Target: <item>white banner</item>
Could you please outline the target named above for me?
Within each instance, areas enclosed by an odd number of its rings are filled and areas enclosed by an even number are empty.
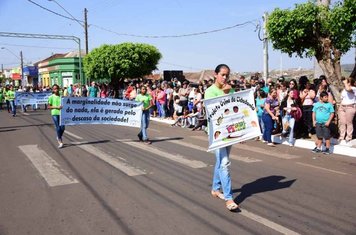
[[[16,98],[16,105],[29,105],[38,104],[36,105],[43,104],[47,104],[48,102],[48,97],[53,93],[49,92],[16,92],[15,96]]]
[[[107,124],[127,126],[141,128],[142,106],[143,104],[139,102],[133,101],[105,98],[72,97],[63,97],[61,100],[63,108],[61,109],[60,120],[61,125],[95,124]]]
[[[261,135],[261,133],[255,106],[253,90],[251,89],[227,95],[209,99],[203,101],[206,109],[209,131],[208,130],[209,138],[209,144],[208,151],[210,151],[254,138]]]

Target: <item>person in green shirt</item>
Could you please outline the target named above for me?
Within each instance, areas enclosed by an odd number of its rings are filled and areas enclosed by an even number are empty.
[[[141,129],[138,135],[138,137],[140,141],[144,141],[147,144],[151,144],[151,141],[149,141],[147,133],[147,129],[149,125],[150,114],[149,111],[152,106],[152,99],[151,95],[147,94],[147,88],[144,86],[142,86],[140,90],[140,94],[137,95],[135,99],[136,101],[141,102],[143,103],[142,112],[141,125]]]
[[[216,197],[225,200],[226,208],[231,211],[237,210],[238,206],[234,201],[233,197],[229,167],[231,163],[229,159],[229,155],[231,150],[231,146],[226,146],[228,147],[223,147],[216,150],[215,151],[216,162],[215,163],[211,193],[213,197]],[[215,83],[208,88],[205,93],[205,99],[207,99],[222,96],[227,94],[235,92],[227,82],[230,72],[230,68],[225,64],[221,64],[216,67],[215,72]],[[222,190],[222,194],[220,190]]]
[[[60,88],[57,84],[54,84],[52,87],[52,93],[53,93],[48,99],[48,109],[52,110],[51,111],[52,118],[55,125],[57,135],[58,147],[58,148],[62,148],[63,146],[63,144],[62,137],[65,130],[65,126],[64,125],[60,125],[60,109],[62,109],[61,101],[61,97],[59,92]]]
[[[16,112],[15,97],[15,92],[12,84],[11,86],[10,84],[9,89],[6,93],[6,97],[9,102],[11,107],[12,115],[14,117],[16,116]]]
[[[9,89],[9,87],[10,86],[6,85],[3,91],[3,94],[5,101],[8,113],[10,113],[10,103],[7,97],[7,94],[6,94]]]

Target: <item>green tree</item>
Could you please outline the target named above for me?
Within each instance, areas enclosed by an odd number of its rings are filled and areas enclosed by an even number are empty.
[[[109,78],[113,84],[118,84],[124,80],[122,79],[138,78],[150,74],[153,70],[157,69],[158,62],[162,56],[160,52],[153,46],[147,44],[135,43],[121,43],[123,44],[111,45],[106,45],[106,44],[94,49],[84,57],[83,63],[85,75],[93,81],[105,78]]]
[[[356,0],[349,0],[339,1],[329,8],[330,1],[319,1],[312,1],[302,4],[296,4],[294,9],[283,9],[276,8],[269,17],[267,24],[268,36],[272,43],[274,48],[279,50],[292,56],[294,54],[302,58],[315,56],[317,61],[327,78],[337,102],[340,101],[340,94],[338,88],[341,88],[341,67],[340,62],[341,56],[349,51],[352,46],[354,46],[356,42],[353,38],[356,34]]]

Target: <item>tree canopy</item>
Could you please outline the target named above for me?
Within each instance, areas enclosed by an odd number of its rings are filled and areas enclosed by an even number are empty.
[[[276,8],[270,15],[267,22],[268,37],[272,42],[273,47],[291,56],[295,54],[300,57],[310,57],[315,56],[320,66],[327,78],[331,86],[334,95],[337,101],[339,101],[340,94],[338,90],[342,85],[341,78],[341,69],[340,60],[342,55],[349,51],[351,47],[355,45],[356,41],[352,36],[356,36],[356,0],[349,0],[339,1],[329,8],[329,1],[318,1],[311,1],[301,4],[296,4],[294,9],[283,9]]]
[[[104,78],[110,78],[112,82],[116,83],[126,78],[138,78],[150,74],[153,70],[157,69],[158,62],[162,56],[158,49],[151,45],[139,43],[121,43],[123,44],[111,45],[106,44],[92,50],[89,54],[84,57],[83,63],[86,76],[92,80],[96,80]]]

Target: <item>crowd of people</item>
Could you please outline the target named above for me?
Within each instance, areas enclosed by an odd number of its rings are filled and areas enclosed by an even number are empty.
[[[258,139],[273,147],[272,136],[278,134],[287,138],[289,145],[293,146],[296,138],[310,138],[316,133],[315,147],[311,152],[330,154],[330,137],[338,137],[340,142],[348,143],[354,138],[353,128],[356,109],[356,92],[355,81],[350,78],[342,79],[344,87],[341,91],[341,102],[338,107],[325,76],[321,76],[312,82],[305,76],[287,81],[283,76],[274,81],[272,79],[262,80],[258,74],[253,75],[247,80],[244,76],[240,76],[238,80],[229,80],[230,69],[225,63],[216,67],[213,79],[205,80],[198,83],[191,83],[187,80],[181,81],[175,77],[170,81],[159,81],[139,79],[128,82],[121,89],[116,89],[110,84],[91,82],[90,86],[82,86],[77,84],[62,88],[55,84],[51,87],[36,87],[16,90],[12,84],[2,88],[0,98],[1,110],[4,98],[9,113],[16,117],[15,91],[27,91],[31,92],[44,91],[53,91],[44,109],[50,109],[52,118],[56,128],[56,135],[59,149],[63,147],[62,136],[66,128],[59,123],[62,96],[83,97],[118,98],[143,102],[141,124],[141,129],[137,136],[139,140],[147,144],[151,144],[147,133],[150,117],[175,120],[173,127],[189,128],[194,131],[207,129],[207,122],[203,99],[212,98],[250,88],[254,91],[257,116],[263,135]],[[239,205],[234,202],[229,168],[230,164],[229,156],[231,149],[231,145],[214,150],[216,159],[213,175],[211,193],[213,197],[224,200],[226,208],[231,211],[238,209]],[[323,138],[325,142],[325,148],[322,148]],[[25,106],[22,111],[27,111]]]
[[[258,120],[263,134],[259,139],[271,146],[276,146],[272,141],[272,135],[281,135],[286,138],[290,146],[294,145],[296,138],[310,138],[316,134],[318,139],[318,124],[328,127],[329,131],[325,136],[327,140],[331,137],[338,138],[340,143],[347,144],[353,139],[354,133],[353,127],[356,108],[355,96],[356,92],[355,83],[351,78],[343,79],[344,87],[341,92],[341,102],[338,108],[326,78],[324,75],[311,81],[305,76],[301,76],[298,80],[294,79],[287,80],[283,76],[274,81],[272,79],[262,80],[258,73],[247,79],[241,75],[238,80],[229,80],[225,82],[235,91],[245,90],[250,88],[254,89]],[[140,95],[142,86],[146,86],[147,92],[152,98],[148,112],[151,117],[174,120],[173,127],[189,128],[193,131],[206,129],[207,123],[205,111],[202,101],[205,97],[206,90],[214,83],[214,78],[193,83],[174,78],[170,81],[161,81],[138,79],[125,83],[120,89],[115,90],[111,84],[91,82],[90,86],[76,84],[61,88],[59,93],[63,96],[114,98],[119,98],[129,100],[134,100]],[[0,97],[1,109],[4,99],[6,104],[8,112],[16,117],[16,111],[14,97],[15,91],[28,91],[32,92],[43,91],[51,91],[50,87],[37,87],[17,88],[9,84],[3,88]],[[325,121],[318,120],[319,116],[314,106],[321,102],[331,104],[333,118]],[[326,93],[327,99],[322,99]],[[22,107],[25,112],[26,107]],[[334,114],[334,110],[339,110]]]

